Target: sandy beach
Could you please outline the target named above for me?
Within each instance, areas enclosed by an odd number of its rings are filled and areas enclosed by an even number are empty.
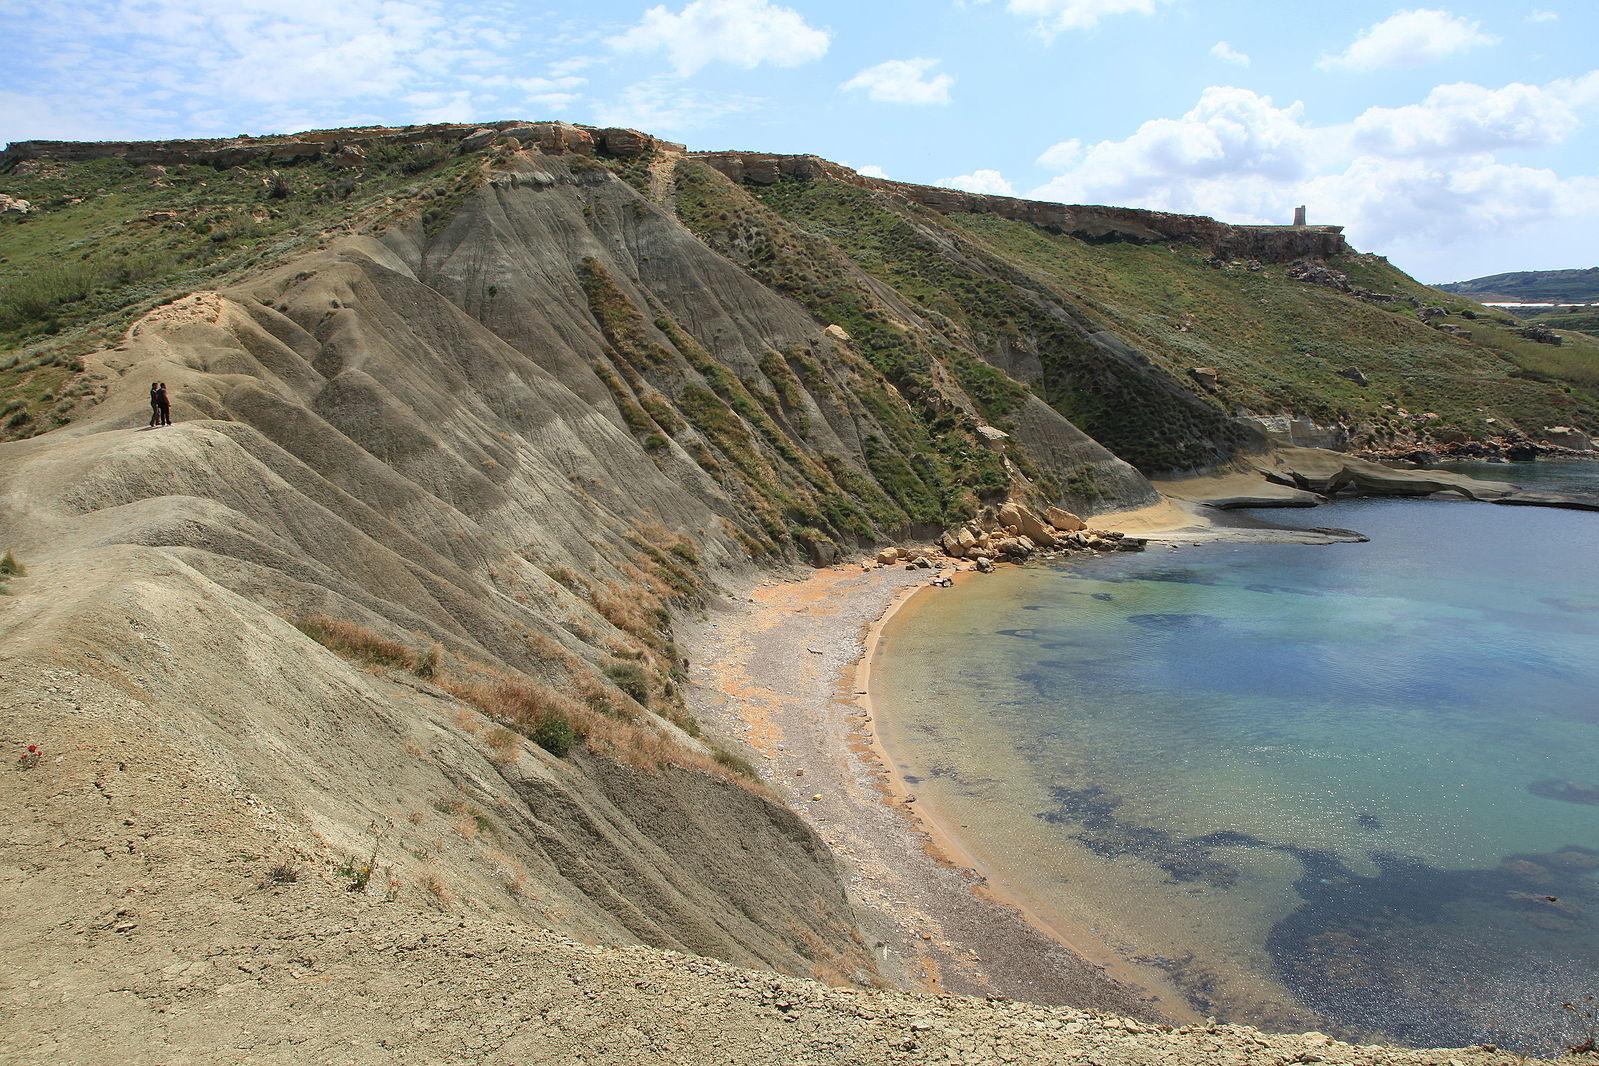
[[[1149,1019],[1189,1020],[1194,1016],[1172,989],[1145,987],[1111,950],[1078,931],[1052,928],[1007,898],[963,853],[955,835],[917,811],[913,792],[896,776],[875,732],[867,684],[878,636],[888,619],[916,595],[957,595],[959,590],[931,587],[932,571],[848,564],[756,584],[741,601],[721,605],[688,638],[692,654],[691,701],[702,722],[723,736],[742,740],[763,779],[809,821],[835,854],[885,980],[905,987],[973,995],[994,995],[1119,1012]]]

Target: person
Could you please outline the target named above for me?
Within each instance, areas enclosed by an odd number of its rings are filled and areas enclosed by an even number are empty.
[[[161,412],[159,387],[158,383],[152,382],[150,389],[150,402],[151,414],[149,428],[155,428],[160,424]]]
[[[163,381],[159,386],[158,394],[159,400],[160,426],[171,426],[171,413],[170,400],[166,385]]]

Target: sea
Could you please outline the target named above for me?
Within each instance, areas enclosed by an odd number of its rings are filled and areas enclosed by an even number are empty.
[[[1258,512],[1263,521],[1359,529],[1370,542],[1320,546],[1222,542],[1016,568],[919,595],[884,628],[871,687],[885,748],[924,809],[946,827],[996,887],[1064,932],[1115,954],[1134,973],[1204,1016],[1280,1030],[1320,1029],[1347,1038],[1439,1047],[1491,1043],[1532,1052],[1558,1051],[1575,1034],[1569,1003],[1599,992],[1599,513],[1435,500],[1351,500],[1304,511]],[[1457,464],[1451,469],[1536,489],[1599,495],[1599,463]]]

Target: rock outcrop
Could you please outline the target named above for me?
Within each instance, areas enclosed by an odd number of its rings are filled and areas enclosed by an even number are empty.
[[[511,120],[486,124],[436,124],[421,126],[355,128],[301,133],[291,137],[252,137],[151,141],[76,142],[37,140],[11,142],[0,154],[0,173],[25,160],[77,161],[101,158],[121,158],[138,165],[205,165],[224,168],[262,161],[287,163],[327,157],[341,166],[358,166],[372,146],[436,143],[462,151],[475,151],[509,139],[552,153],[603,154],[632,159],[660,144],[678,151],[683,147],[632,129],[585,127],[562,122],[531,123]]]

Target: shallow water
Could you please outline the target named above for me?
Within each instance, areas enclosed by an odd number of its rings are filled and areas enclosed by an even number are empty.
[[[1305,525],[1337,525],[1367,532],[1370,544],[1319,547],[1217,544],[1009,571],[920,597],[887,628],[872,685],[886,745],[926,806],[949,825],[995,878],[1063,927],[1085,927],[1126,955],[1160,969],[1201,1012],[1272,1027],[1317,1027],[1426,1045],[1489,1042],[1530,1049],[1555,1047],[1563,1031],[1558,1003],[1599,986],[1599,515],[1446,502],[1353,501],[1290,516]]]

